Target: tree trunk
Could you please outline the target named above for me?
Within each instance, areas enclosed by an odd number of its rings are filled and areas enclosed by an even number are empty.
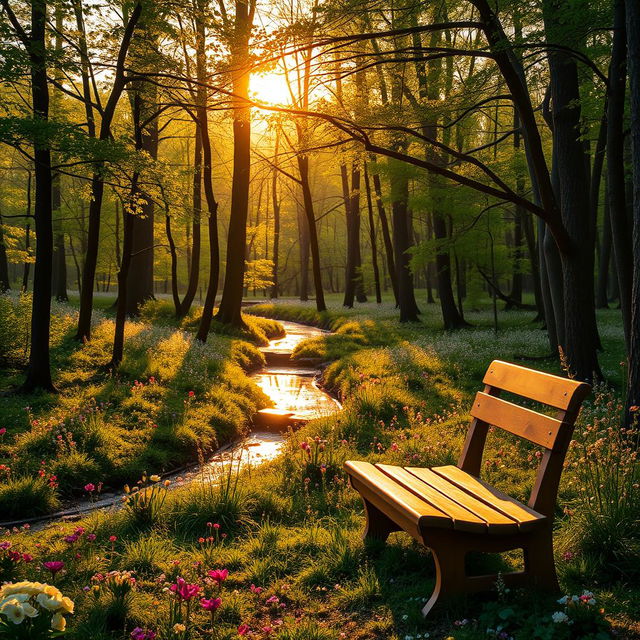
[[[626,425],[632,424],[637,415],[638,407],[640,407],[640,6],[636,0],[628,0],[626,4],[626,29],[628,56],[628,67],[630,92],[631,133],[632,145],[633,203],[633,255],[634,263],[631,312],[631,323],[626,408]]]
[[[278,127],[276,131],[274,151],[274,168],[272,174],[272,203],[274,219],[273,254],[273,262],[272,285],[270,295],[270,299],[277,299],[279,295],[279,260],[280,238],[280,203],[277,190],[278,182],[278,171],[277,166],[278,162],[279,144],[280,131]]]
[[[89,209],[89,221],[87,233],[87,243],[83,268],[78,327],[76,334],[77,339],[83,341],[89,340],[91,335],[91,322],[93,306],[93,294],[99,247],[101,209],[104,192],[104,178],[105,162],[101,161],[95,164],[91,185],[91,195]],[[142,11],[142,5],[137,1],[127,22],[119,50],[112,88],[102,114],[99,137],[102,142],[111,138],[111,126],[117,105],[126,84],[125,73],[125,64],[131,40]]]
[[[376,156],[371,154],[370,158],[373,166],[375,167],[372,177],[374,189],[376,196],[376,203],[378,214],[380,220],[384,246],[385,250],[387,268],[396,304],[399,307],[398,289],[393,246],[389,224],[383,200],[380,176],[377,170],[377,165]]]
[[[370,180],[366,162],[364,165],[364,173],[367,203],[370,241],[371,245],[372,261],[376,299],[376,304],[381,304],[382,300],[379,268],[378,263],[378,254],[375,222],[373,208]]]
[[[627,350],[630,346],[631,305],[631,293],[633,274],[633,263],[631,230],[628,223],[625,193],[624,124],[626,72],[625,0],[614,0],[614,17],[613,44],[609,75],[608,109],[607,118],[607,170],[610,220],[615,263],[618,276],[620,303]]]
[[[596,308],[608,308],[608,289],[611,260],[612,239],[610,217],[608,193],[608,185],[605,183],[605,194],[604,211],[602,227],[602,235],[598,269],[598,276],[596,294]]]
[[[202,190],[202,138],[200,125],[196,122],[194,160],[193,188],[192,201],[193,206],[192,227],[192,240],[189,265],[188,266],[188,279],[187,290],[179,308],[178,318],[187,316],[197,292],[200,272],[201,236]]]
[[[235,1],[235,23],[232,58],[233,114],[233,128],[234,150],[232,187],[230,217],[228,231],[226,270],[222,297],[217,318],[223,323],[238,327],[244,327],[241,311],[244,279],[246,244],[246,230],[249,194],[251,133],[251,113],[248,105],[249,73],[249,40],[253,19],[254,4],[240,0]]]
[[[51,152],[47,146],[34,141],[34,164],[35,194],[34,211],[36,238],[36,244],[31,325],[31,340],[28,371],[26,379],[21,388],[24,393],[39,389],[54,392],[55,388],[51,378],[49,345],[52,283],[51,278],[53,249],[52,196],[52,183]],[[31,0],[31,30],[28,48],[31,65],[31,83],[32,103],[34,118],[45,126],[49,118],[49,98],[46,62],[46,38],[47,4],[46,0]]]
[[[565,332],[564,352],[567,367],[579,380],[590,380],[602,378],[597,358],[598,336],[595,315],[594,282],[594,254],[595,236],[592,222],[588,188],[589,179],[580,129],[581,103],[577,65],[575,59],[565,52],[555,50],[548,53],[551,85],[554,151],[557,165],[561,215],[563,224],[570,238],[571,247],[562,254]],[[546,0],[544,8],[547,37],[550,42],[559,42],[557,7],[550,0]]]
[[[31,261],[30,250],[31,246],[30,235],[30,230],[31,226],[28,221],[25,228],[25,253],[26,257],[23,266],[23,273],[21,290],[24,294],[28,291],[30,272]]]
[[[0,294],[10,290],[10,281],[8,263],[3,231],[2,215],[0,213]]]

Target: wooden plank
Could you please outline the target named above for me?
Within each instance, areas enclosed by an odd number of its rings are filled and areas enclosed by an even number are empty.
[[[363,461],[345,461],[345,469],[355,482],[360,483],[373,493],[379,496],[383,503],[380,507],[380,501],[376,501],[376,506],[386,513],[385,505],[391,505],[416,525],[420,526],[424,525],[438,527],[451,528],[452,523],[450,518],[430,504],[409,491],[371,464]]]
[[[523,504],[480,479],[466,473],[452,465],[431,468],[433,471],[471,495],[505,514],[519,523],[520,531],[529,531],[547,518],[543,515]]]
[[[486,521],[424,482],[401,467],[381,464],[375,466],[406,489],[426,501],[440,511],[450,517],[453,522],[453,528],[460,531],[466,531],[476,533],[486,533],[487,529]]]
[[[569,406],[575,393],[579,390],[586,395],[591,387],[585,383],[568,379],[509,363],[496,360],[491,363],[482,381],[486,384],[565,411]]]
[[[558,434],[563,424],[562,422],[556,419],[487,394],[482,392],[478,392],[470,411],[471,415],[489,424],[500,428],[548,449],[553,449]]]
[[[406,468],[409,472],[431,487],[467,509],[486,522],[488,533],[493,534],[510,534],[515,533],[519,530],[518,522],[489,504],[480,500],[443,477],[435,473],[432,469],[422,468]]]

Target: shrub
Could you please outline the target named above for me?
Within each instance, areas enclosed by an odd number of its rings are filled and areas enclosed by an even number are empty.
[[[58,509],[60,505],[55,486],[44,478],[25,477],[12,477],[0,484],[0,512],[4,521],[20,518],[26,518],[52,512]]]
[[[50,467],[50,472],[55,475],[59,484],[60,488],[63,493],[80,492],[87,483],[93,481],[100,477],[101,471],[99,464],[86,453],[73,450],[58,457],[53,460]]]

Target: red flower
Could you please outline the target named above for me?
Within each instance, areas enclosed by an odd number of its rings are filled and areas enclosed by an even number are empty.
[[[220,607],[222,600],[219,598],[213,598],[209,599],[203,598],[200,601],[201,607],[207,611],[214,611]]]
[[[226,580],[228,576],[228,569],[217,569],[208,571],[208,575],[219,587],[222,582]]]
[[[178,577],[176,583],[170,586],[170,590],[178,595],[179,598],[183,600],[189,600],[198,595],[200,591],[200,586],[196,584],[188,584],[182,577]]]
[[[109,541],[113,543],[117,541],[117,536],[113,535],[112,534],[109,538]]]
[[[89,483],[85,485],[84,488],[85,491],[90,493],[94,492],[96,488],[94,484],[93,483]]]
[[[239,626],[237,631],[239,636],[243,636],[247,635],[251,633],[251,630],[249,626],[245,624],[243,624]]]
[[[190,398],[194,398],[195,396],[195,392],[192,390],[188,392],[188,397]]]

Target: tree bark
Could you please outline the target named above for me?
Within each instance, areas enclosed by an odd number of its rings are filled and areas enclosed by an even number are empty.
[[[87,243],[83,268],[78,327],[76,334],[77,339],[83,341],[89,340],[91,336],[91,322],[93,306],[93,294],[99,247],[101,209],[104,192],[104,173],[106,162],[100,161],[95,164],[91,185],[91,196],[89,208],[89,221],[87,235]],[[136,2],[125,28],[117,59],[114,78],[111,90],[102,114],[99,136],[100,141],[107,141],[111,136],[111,126],[117,105],[126,84],[125,71],[125,64],[130,44],[142,10],[142,2]]]
[[[630,346],[631,312],[631,293],[633,274],[633,263],[631,230],[628,223],[625,193],[624,122],[626,75],[626,59],[625,4],[624,0],[614,0],[614,21],[612,54],[610,63],[607,122],[607,168],[610,224],[615,263],[618,276],[620,303],[627,351]]]
[[[626,26],[631,122],[633,193],[633,256],[634,264],[631,306],[631,322],[629,358],[625,421],[628,426],[637,418],[637,411],[640,406],[640,6],[636,0],[627,0],[626,5]]]
[[[0,213],[0,294],[9,291],[11,287],[6,249],[3,230],[2,216]]]
[[[379,268],[378,261],[378,257],[377,238],[372,199],[370,179],[366,163],[364,165],[364,173],[367,203],[370,242],[371,246],[372,262],[376,300],[376,304],[381,304],[382,300]]]
[[[233,128],[234,150],[231,204],[227,246],[226,270],[223,291],[217,319],[223,323],[238,327],[244,327],[241,311],[244,279],[246,244],[246,231],[249,195],[251,130],[251,115],[248,103],[248,94],[250,73],[249,42],[253,19],[254,3],[241,0],[235,0],[235,21],[232,58],[233,114]]]

